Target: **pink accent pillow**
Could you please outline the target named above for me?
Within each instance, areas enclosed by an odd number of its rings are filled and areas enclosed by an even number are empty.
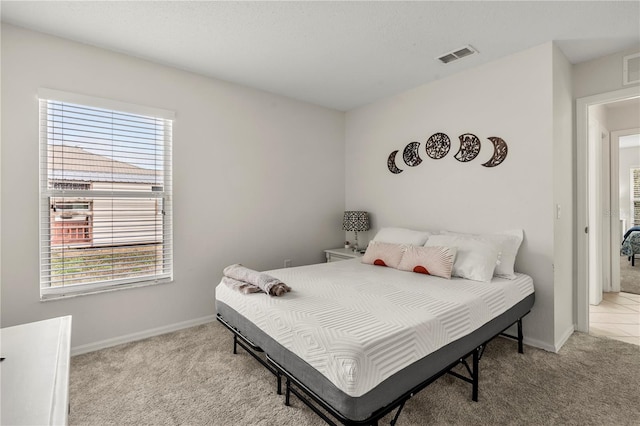
[[[423,247],[409,246],[406,249],[399,264],[398,269],[442,277],[450,280],[457,249],[454,247],[449,247],[435,246]]]
[[[399,244],[388,243],[376,241],[371,241],[368,246],[362,258],[362,263],[391,267],[397,269],[404,252],[406,246]]]

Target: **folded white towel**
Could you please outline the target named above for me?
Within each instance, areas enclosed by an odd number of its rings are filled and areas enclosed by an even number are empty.
[[[250,284],[259,288],[266,293],[273,296],[281,296],[292,289],[278,279],[267,274],[250,269],[240,264],[234,264],[226,267],[223,271],[224,275],[227,277]]]
[[[236,280],[232,278],[224,276],[221,281],[230,288],[236,291],[238,291],[244,294],[248,294],[252,293],[261,292],[262,290],[258,287],[243,281]]]

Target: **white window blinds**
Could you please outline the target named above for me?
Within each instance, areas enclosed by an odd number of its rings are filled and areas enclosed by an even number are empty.
[[[169,112],[61,92],[42,90],[40,94],[41,171],[40,176],[41,211],[40,216],[41,258],[41,294],[43,298],[91,292],[129,285],[145,284],[172,280],[172,203],[171,160],[172,116]]]

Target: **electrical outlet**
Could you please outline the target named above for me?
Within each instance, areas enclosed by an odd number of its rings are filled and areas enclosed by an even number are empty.
[[[287,268],[291,267],[292,262],[291,259],[285,259],[284,262],[284,267]]]

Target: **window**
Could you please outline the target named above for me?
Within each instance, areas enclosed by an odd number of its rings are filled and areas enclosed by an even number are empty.
[[[631,197],[631,201],[632,221],[634,226],[640,226],[640,168],[631,168],[631,189],[630,193]]]
[[[46,299],[169,281],[172,277],[172,209],[171,150],[173,113],[167,111],[126,104],[108,100],[43,89],[40,93],[40,196],[41,200],[40,223],[40,277],[41,298]]]

